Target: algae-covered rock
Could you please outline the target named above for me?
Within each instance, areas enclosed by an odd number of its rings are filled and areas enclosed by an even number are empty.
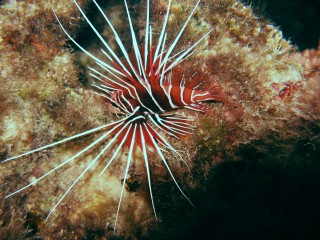
[[[202,0],[176,47],[175,52],[188,48],[211,29],[213,30],[181,65],[186,71],[195,72],[204,80],[207,87],[219,97],[219,101],[206,104],[211,110],[205,113],[195,113],[189,110],[178,110],[182,114],[193,117],[196,129],[193,135],[179,141],[169,140],[176,149],[182,150],[182,155],[190,170],[174,156],[166,154],[172,170],[182,188],[187,192],[204,188],[212,169],[226,160],[240,160],[246,157],[241,149],[245,146],[252,146],[252,151],[267,152],[275,156],[290,154],[294,149],[296,140],[303,139],[307,145],[319,140],[315,137],[319,132],[319,63],[314,58],[319,55],[319,51],[298,53],[288,40],[283,39],[281,31],[262,18],[255,15],[250,8],[235,0]],[[97,56],[106,59],[100,51],[102,45],[99,39],[92,38],[93,32],[89,29],[72,1],[55,1],[51,7],[48,1],[10,1],[0,6],[0,122],[0,155],[2,160],[119,119],[108,110],[104,100],[94,94],[90,84],[93,80],[86,71],[86,67],[94,65],[94,61],[76,47],[69,44],[52,11],[53,6],[62,24],[71,36],[76,37],[80,30],[83,46]],[[67,142],[62,145],[0,164],[0,239],[23,239],[27,237],[41,239],[107,239],[115,237],[137,239],[148,236],[148,231],[156,228],[157,223],[152,210],[142,152],[135,153],[121,207],[116,234],[113,230],[126,162],[127,148],[122,149],[121,155],[103,175],[98,175],[117,148],[114,148],[76,184],[46,221],[48,214],[90,162],[101,151],[102,146],[95,147],[51,173],[36,184],[8,198],[4,197],[40,178],[96,140],[101,134],[97,133]],[[155,203],[159,221],[170,211],[185,209],[195,211],[176,188],[171,177],[154,153],[150,164]],[[110,1],[101,5],[114,24],[127,50],[132,44],[123,1]],[[172,42],[186,20],[197,1],[193,0],[183,1],[173,0],[167,30],[167,43]],[[100,32],[119,56],[123,57],[112,32],[91,1],[78,2],[98,26]],[[144,41],[146,1],[128,1],[139,43]],[[164,0],[150,2],[150,17],[156,42],[160,34],[168,3]]]

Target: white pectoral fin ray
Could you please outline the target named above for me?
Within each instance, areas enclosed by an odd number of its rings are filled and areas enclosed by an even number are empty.
[[[171,177],[175,183],[177,187],[182,194],[192,206],[194,206],[192,202],[191,201],[182,190],[176,180],[166,160],[162,153],[162,152],[157,143],[148,129],[147,127],[146,130],[152,141],[153,145],[155,148],[157,152],[167,169]]]
[[[115,222],[114,233],[116,230],[116,226],[119,213],[122,200],[124,190],[129,169],[132,156],[133,152],[133,150],[135,142],[136,132],[137,125],[135,122],[135,124],[131,141],[129,153],[128,152],[127,164],[124,176],[124,180],[123,181],[122,186],[119,203],[118,202],[118,206]],[[130,131],[129,129],[127,133]],[[125,138],[127,137],[126,135]]]
[[[47,145],[41,147],[24,153],[7,159],[6,159],[0,163],[2,163],[16,159],[33,153],[38,152],[45,149],[50,148],[55,146],[77,138],[79,138],[86,135],[102,130],[102,129],[110,127],[118,123],[124,122],[126,120],[134,114],[138,109],[137,107],[132,114],[126,117],[125,118],[112,123],[97,127],[89,130],[72,136]]]
[[[50,216],[61,202],[74,186],[80,179],[92,166],[105,152],[116,140],[119,135],[126,127],[129,123],[127,123],[109,142],[100,152],[87,166],[85,169],[77,178],[63,195],[56,204],[51,210],[47,217],[47,220]],[[108,135],[113,132],[110,132],[116,129],[115,127],[114,129],[110,130],[111,131],[107,133]],[[126,137],[129,131],[130,131],[131,125],[130,126],[126,134]],[[119,124],[117,127],[118,127],[121,125]],[[124,122],[120,123],[123,124],[123,123]],[[109,161],[112,162],[112,160]]]
[[[105,147],[103,149],[96,157],[96,158],[89,163],[85,169],[77,178],[67,190],[52,209],[51,210],[46,219],[47,220],[54,211],[65,197],[70,191],[74,186],[80,179],[92,166],[109,147],[112,144],[111,140],[108,145]]]
[[[124,129],[128,127],[129,123],[130,125],[128,131],[127,131],[125,136],[122,140],[118,146],[116,150],[113,154],[113,155],[110,159],[108,163],[100,173],[99,176],[101,176],[104,172],[110,165],[114,159],[115,158],[122,147],[122,146],[126,140],[128,133],[132,126],[132,122],[133,122],[138,119],[143,118],[141,117],[137,117],[127,122],[125,126],[116,134],[112,141],[115,141]]]
[[[148,158],[147,154],[146,143],[144,138],[143,129],[142,131],[142,127],[140,124],[140,132],[142,147],[143,156],[145,161],[146,170],[148,182],[149,189],[150,195],[151,200],[154,213],[156,219],[157,219],[157,215],[156,212],[153,198],[151,182],[151,178],[150,174]]]
[[[25,155],[45,149],[62,143],[79,137],[99,130],[108,127],[113,126],[109,131],[105,133],[93,142],[83,149],[70,158],[66,160],[49,171],[36,180],[12,193],[5,197],[7,198],[18,193],[27,188],[33,185],[61,167],[70,162],[84,153],[105,139],[108,138],[111,133],[116,129],[125,123],[127,119],[131,117],[137,110],[138,112],[139,107],[137,107],[133,113],[133,114],[111,124],[109,124],[96,128],[90,130],[73,136],[54,143],[45,146],[28,152],[10,159],[8,160],[12,160],[15,158],[21,157]]]
[[[84,153],[109,136],[113,131],[124,123],[124,120],[122,120],[122,121],[106,133],[105,133],[100,137],[96,140],[80,151],[70,158],[66,160],[49,171],[34,181],[27,185],[10,194],[7,196],[5,197],[7,198],[18,193],[27,188],[33,185],[44,178],[50,174],[63,166],[68,163],[72,161],[76,158]]]
[[[170,150],[178,156],[186,166],[190,172],[190,169],[187,163],[177,151],[177,150],[172,147],[162,136],[155,131],[154,131],[158,138],[162,140],[161,141],[165,144],[163,144],[166,148]],[[151,128],[152,128],[149,124],[147,125]]]
[[[7,159],[3,161],[2,162],[2,163],[16,159],[33,153],[38,152],[45,149],[50,148],[55,146],[66,142],[83,136],[96,132],[103,129],[111,126],[117,123],[118,122],[123,121],[121,120],[110,124],[108,124],[92,129],[89,130],[75,135],[61,140],[44,146],[24,153]]]

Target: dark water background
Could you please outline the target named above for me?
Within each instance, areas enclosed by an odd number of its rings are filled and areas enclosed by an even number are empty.
[[[285,38],[290,40],[299,47],[300,50],[303,50],[307,48],[317,48],[320,37],[320,0],[244,0],[243,2],[247,4],[251,4],[253,8],[255,13],[266,18],[271,21],[274,25],[279,27],[283,32]]]

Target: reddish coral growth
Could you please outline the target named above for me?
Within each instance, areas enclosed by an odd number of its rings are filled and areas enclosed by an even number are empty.
[[[301,52],[287,55],[285,58],[286,60],[291,62],[300,63],[302,66],[304,70],[304,76],[307,78],[314,78],[320,75],[320,40],[319,42],[318,49],[307,49]]]

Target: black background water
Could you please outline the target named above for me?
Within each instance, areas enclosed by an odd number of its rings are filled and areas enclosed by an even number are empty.
[[[285,38],[290,40],[299,47],[300,50],[303,50],[307,48],[317,48],[320,37],[320,0],[244,0],[243,2],[247,4],[251,4],[253,8],[255,13],[261,16],[265,17],[282,30]]]

